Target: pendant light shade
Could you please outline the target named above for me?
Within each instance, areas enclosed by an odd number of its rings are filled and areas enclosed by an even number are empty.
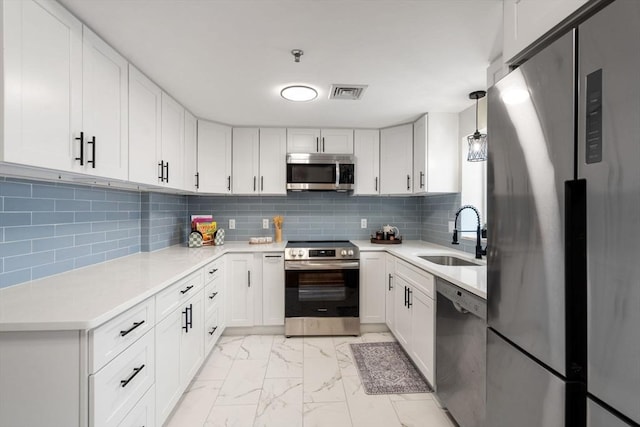
[[[467,161],[474,162],[483,161],[487,161],[487,135],[479,132],[478,127],[478,100],[482,98],[486,95],[486,91],[476,91],[469,94],[469,99],[476,99],[476,130],[473,135],[467,136],[468,146],[468,152]]]

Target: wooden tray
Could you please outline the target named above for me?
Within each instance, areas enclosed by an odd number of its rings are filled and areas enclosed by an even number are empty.
[[[371,238],[370,241],[375,244],[401,244],[402,242],[402,238],[400,238],[392,240],[386,240]]]

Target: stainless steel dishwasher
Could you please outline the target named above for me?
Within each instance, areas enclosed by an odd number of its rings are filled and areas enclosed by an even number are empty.
[[[480,427],[484,425],[485,413],[486,343],[486,301],[438,277],[436,283],[437,296],[436,317],[436,394],[438,399],[449,411],[461,427]]]

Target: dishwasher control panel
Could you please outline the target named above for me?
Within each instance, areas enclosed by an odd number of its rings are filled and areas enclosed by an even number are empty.
[[[437,278],[436,283],[436,291],[441,294],[452,302],[458,311],[464,310],[472,314],[485,320],[487,319],[487,314],[486,301],[483,299],[467,291],[440,278]]]

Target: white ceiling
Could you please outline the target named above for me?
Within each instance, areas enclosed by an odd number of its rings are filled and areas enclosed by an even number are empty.
[[[502,44],[502,0],[60,0],[65,6],[198,117],[235,125],[379,128],[409,121],[426,112],[458,112],[472,105],[467,93],[486,87],[486,69],[492,59],[500,55]],[[319,91],[319,99],[306,103],[292,103],[279,97],[280,88],[293,83],[309,84]],[[331,83],[369,85],[361,101],[327,100]],[[294,63],[290,50],[305,50],[300,63]]]

